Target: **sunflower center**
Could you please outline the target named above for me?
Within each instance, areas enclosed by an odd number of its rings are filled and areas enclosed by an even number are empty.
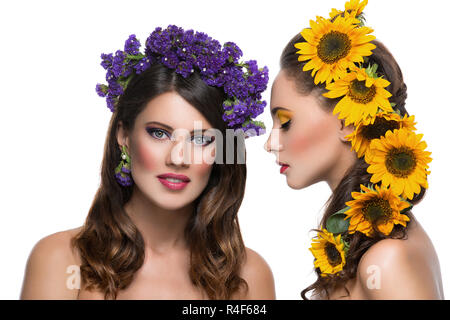
[[[388,130],[389,130],[393,131],[395,129],[399,129],[400,126],[398,121],[392,120],[388,120],[383,117],[377,117],[374,122],[373,124],[369,125],[363,127],[361,132],[363,137],[367,140],[377,139],[385,135]]]
[[[362,210],[366,219],[368,220],[372,223],[379,220],[390,216],[392,212],[390,205],[388,200],[379,198],[374,198],[376,199],[368,200]]]
[[[325,246],[324,250],[325,250],[329,264],[334,267],[338,265],[342,262],[341,254],[340,253],[337,249],[335,245],[332,243],[328,242]]]
[[[367,87],[365,84],[365,80],[361,81],[355,79],[350,83],[349,87],[348,96],[354,101],[358,103],[365,104],[367,104],[372,101],[376,94],[376,90],[374,85],[370,86],[372,87]]]
[[[388,171],[395,176],[400,178],[404,178],[409,176],[414,170],[416,166],[416,158],[413,151],[406,147],[401,147],[399,148],[395,148],[389,151],[386,157],[385,164]]]
[[[324,35],[319,41],[317,49],[317,53],[320,59],[324,62],[328,64],[332,64],[345,57],[349,54],[351,46],[351,41],[347,34],[336,31],[331,31]]]

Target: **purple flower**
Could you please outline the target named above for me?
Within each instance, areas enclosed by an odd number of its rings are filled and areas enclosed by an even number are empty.
[[[223,45],[225,53],[227,54],[227,59],[231,62],[237,63],[239,59],[242,55],[242,51],[240,49],[235,43],[231,42],[228,42]]]
[[[248,67],[246,68],[249,70],[250,74],[256,74],[254,73],[258,72],[258,68],[257,63],[255,60],[251,60],[244,62],[246,63]]]
[[[116,179],[119,184],[125,187],[130,186],[133,184],[131,177],[128,175],[122,175],[122,173],[118,172],[120,173],[116,173],[115,176]]]
[[[267,87],[268,77],[268,71],[267,67],[264,67],[262,71],[260,71],[256,69],[251,76],[249,76],[247,80],[251,86],[252,90],[252,93],[260,93],[264,91]]]
[[[111,111],[112,112],[116,111],[115,110],[115,99],[116,99],[113,95],[109,94],[106,96],[107,106]]]
[[[108,86],[103,84],[98,83],[96,86],[96,90],[97,94],[101,97],[106,97],[106,95],[108,92]]]
[[[185,61],[181,61],[177,66],[176,68],[176,72],[180,74],[185,78],[187,78],[193,71],[193,65]]]
[[[127,82],[133,74],[140,74],[155,63],[160,63],[185,78],[189,77],[193,72],[198,72],[203,81],[209,86],[222,87],[226,95],[223,105],[224,112],[222,118],[230,128],[245,128],[245,130],[255,129],[258,133],[263,131],[263,123],[251,120],[263,112],[267,102],[261,100],[261,94],[267,88],[268,78],[268,71],[267,67],[259,69],[256,60],[238,62],[243,53],[234,42],[228,42],[221,46],[220,42],[210,37],[205,33],[191,30],[186,31],[174,25],[170,25],[165,29],[157,28],[150,34],[145,43],[144,54],[139,52],[141,44],[132,33],[125,42],[124,51],[118,50],[114,54],[101,54],[102,61],[101,65],[107,70],[106,77],[108,85],[97,84],[96,91],[99,96],[106,97],[108,108],[113,112],[119,97],[125,91]],[[118,181],[126,184],[130,182],[122,175],[127,169],[117,176]]]
[[[106,79],[108,83],[110,83],[116,81],[116,78],[112,70],[113,69],[108,69],[106,75]]]
[[[132,171],[125,166],[122,166],[121,171],[127,174],[131,172]]]
[[[118,96],[122,94],[123,94],[124,91],[122,86],[116,82],[111,82],[109,85],[109,92],[111,95]]]
[[[169,52],[168,52],[161,58],[161,62],[167,67],[171,69],[177,68],[176,67],[179,61],[177,56],[174,52],[170,51]]]
[[[101,58],[102,60],[101,65],[105,70],[111,67],[113,58],[113,54],[112,53],[108,54],[101,53]]]
[[[135,34],[133,34],[129,36],[125,43],[124,50],[127,53],[131,55],[136,55],[139,53],[139,49],[141,45],[138,39],[137,40]]]
[[[117,78],[121,76],[124,65],[125,55],[123,51],[117,50],[112,62],[112,71],[115,77],[117,77]]]
[[[136,74],[139,74],[146,70],[151,64],[151,57],[147,56],[146,57],[138,61],[134,67]]]

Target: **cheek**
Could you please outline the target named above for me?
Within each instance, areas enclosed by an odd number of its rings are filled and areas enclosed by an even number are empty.
[[[200,178],[209,178],[209,174],[212,169],[212,165],[207,163],[201,163],[203,164],[199,164],[195,165],[195,171],[196,175]]]
[[[190,165],[190,169],[189,170],[191,175],[195,180],[199,182],[201,181],[200,185],[203,187],[206,185],[209,179],[210,174],[212,170],[213,165],[212,163],[208,163],[203,161],[204,162],[198,163],[194,163]]]
[[[295,154],[311,153],[312,152],[319,151],[323,153],[330,145],[334,141],[333,136],[335,131],[333,122],[325,120],[318,121],[298,130],[292,134],[292,138],[289,140],[288,147],[289,151]]]
[[[152,170],[156,168],[158,160],[157,159],[156,153],[154,149],[152,150],[148,144],[140,143],[138,142],[137,146],[136,147],[137,154],[135,156],[137,162],[147,170]]]

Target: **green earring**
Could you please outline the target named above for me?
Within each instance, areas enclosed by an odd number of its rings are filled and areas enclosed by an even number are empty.
[[[116,179],[120,185],[125,186],[131,186],[133,183],[131,176],[131,161],[129,156],[125,145],[123,145],[122,148],[121,156],[121,160],[119,164],[115,169],[115,175]]]

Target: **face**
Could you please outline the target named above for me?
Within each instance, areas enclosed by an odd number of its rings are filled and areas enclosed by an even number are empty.
[[[286,175],[287,183],[292,189],[301,189],[320,181],[330,180],[334,169],[337,165],[343,152],[351,150],[341,139],[347,134],[346,129],[342,130],[341,122],[337,117],[322,107],[314,94],[306,96],[298,93],[294,81],[286,75],[282,69],[273,82],[271,97],[271,111],[273,122],[273,127],[265,146],[266,151],[275,153],[277,162],[280,166],[280,172]]]
[[[131,173],[136,187],[152,202],[157,206],[166,209],[178,209],[190,204],[197,198],[207,185],[212,169],[215,153],[214,135],[204,131],[212,127],[202,114],[175,92],[169,92],[160,95],[150,101],[141,113],[136,117],[134,130],[127,135],[120,125],[118,132],[118,145],[126,144],[131,160]]]

